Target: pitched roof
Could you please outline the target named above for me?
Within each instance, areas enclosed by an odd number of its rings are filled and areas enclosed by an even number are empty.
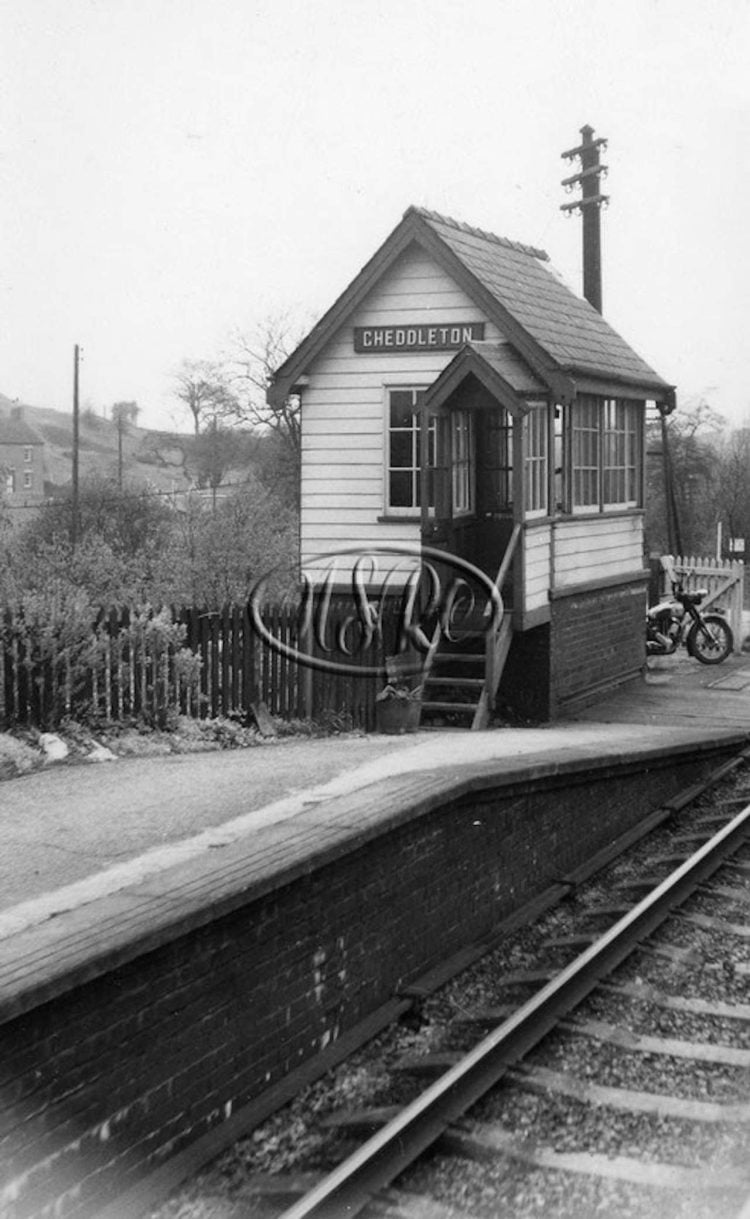
[[[591,378],[608,384],[615,383],[660,400],[671,398],[672,389],[612,328],[590,304],[571,291],[549,264],[548,255],[542,250],[518,243],[422,208],[409,207],[399,225],[277,373],[269,393],[270,400],[285,396],[335,331],[358,306],[383,273],[413,241],[425,248],[497,325],[534,372],[549,386],[557,389],[564,381]]]
[[[475,340],[466,345],[470,350],[480,356],[490,368],[505,380],[518,394],[530,396],[544,392],[546,387],[527,364],[516,352],[509,342],[496,343]]]
[[[612,328],[589,302],[573,293],[550,267],[547,253],[508,242],[435,213],[420,210],[419,214],[468,269],[514,317],[563,370],[621,377],[629,381],[666,384],[658,375]]]
[[[447,401],[455,390],[467,377],[472,376],[492,394],[494,398],[514,413],[523,407],[524,401],[546,394],[547,387],[517,354],[509,343],[497,343],[475,340],[464,345],[443,370],[426,392],[425,400],[428,405],[437,406]]]
[[[15,416],[5,416],[0,414],[0,444],[37,445],[41,445],[45,442],[24,420]]]

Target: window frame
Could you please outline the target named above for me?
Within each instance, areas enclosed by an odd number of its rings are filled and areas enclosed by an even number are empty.
[[[535,519],[548,516],[549,512],[549,422],[550,408],[546,402],[528,403],[529,408],[523,418],[524,507],[524,519]]]
[[[564,455],[564,470],[567,475],[568,487],[565,506],[570,515],[582,515],[643,510],[643,460],[644,404],[642,400],[589,394],[582,394],[567,410],[568,422],[562,433],[567,439],[567,451]],[[582,481],[586,477],[590,479],[586,502],[578,502]],[[623,493],[622,498],[616,494],[620,489]]]
[[[451,462],[451,518],[458,518],[473,515],[476,510],[476,431],[473,412],[468,410],[456,410],[450,412]]]
[[[384,444],[384,517],[399,519],[419,517],[421,511],[421,485],[419,481],[421,469],[421,414],[423,399],[429,385],[418,383],[399,383],[384,385],[384,421],[385,425]],[[412,397],[412,423],[410,428],[394,428],[391,422],[393,405],[391,396],[396,393],[410,393]],[[412,505],[391,505],[392,473],[409,471],[411,475]],[[411,454],[412,464],[408,466],[392,466],[392,445],[391,438],[394,431],[411,434]],[[436,418],[433,414],[430,418],[428,443],[431,449],[430,465],[435,466]],[[428,507],[429,514],[434,516],[434,504]]]

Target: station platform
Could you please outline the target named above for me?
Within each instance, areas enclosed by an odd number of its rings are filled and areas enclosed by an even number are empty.
[[[678,656],[651,661],[644,676],[545,727],[421,732],[410,736],[281,741],[245,750],[52,768],[0,784],[0,1020],[4,1035],[0,1066],[22,1095],[36,1095],[40,1074],[51,1079],[46,1106],[30,1117],[22,1104],[24,1134],[47,1129],[51,1109],[66,1141],[19,1157],[32,1163],[34,1189],[54,1197],[60,1156],[72,1157],[75,1197],[92,1195],[75,1213],[106,1215],[102,1202],[116,1176],[137,1201],[111,1215],[137,1214],[141,1175],[161,1167],[173,1180],[176,1151],[196,1163],[292,1095],[308,1062],[330,1063],[392,1016],[399,993],[440,959],[491,933],[496,923],[555,885],[572,885],[583,863],[669,798],[750,743],[750,658],[740,655],[713,669]],[[25,1167],[0,1194],[0,1214],[29,1214]]]
[[[294,820],[314,809],[317,821],[330,799],[360,793],[374,784],[441,772],[447,785],[452,777],[479,771],[530,777],[560,760],[579,764],[682,748],[695,743],[750,736],[750,655],[734,655],[719,667],[703,666],[680,654],[651,659],[643,676],[568,713],[553,725],[523,728],[492,728],[478,734],[460,730],[430,730],[407,735],[310,739],[284,738],[245,750],[124,759],[100,765],[55,766],[0,785],[0,940],[151,877],[165,876],[173,867],[202,856],[207,860],[220,848],[275,825],[295,834]]]

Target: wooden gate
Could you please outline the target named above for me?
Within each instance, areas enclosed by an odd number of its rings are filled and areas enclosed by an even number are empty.
[[[743,639],[742,617],[744,590],[744,563],[740,561],[692,556],[674,556],[666,555],[661,560],[664,571],[664,595],[671,594],[672,571],[676,579],[681,580],[686,590],[693,591],[699,588],[706,588],[708,593],[700,608],[723,612],[727,617],[733,631],[735,652],[741,652]]]

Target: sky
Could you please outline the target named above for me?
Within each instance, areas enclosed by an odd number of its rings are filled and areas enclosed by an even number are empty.
[[[750,417],[746,332],[750,316],[750,0],[269,0],[0,0],[0,394],[36,405],[72,409],[73,348],[82,345],[81,401],[102,412],[120,399],[138,401],[141,426],[190,426],[174,394],[174,373],[183,359],[217,359],[235,330],[248,334],[268,318],[286,313],[301,330],[326,310],[414,203],[523,242],[542,247],[575,291],[581,291],[581,225],[559,211],[569,197],[559,183],[578,166],[560,158],[586,123],[607,140],[605,189],[611,204],[603,214],[603,299],[606,318],[677,391],[682,407],[705,400],[737,425]]]

